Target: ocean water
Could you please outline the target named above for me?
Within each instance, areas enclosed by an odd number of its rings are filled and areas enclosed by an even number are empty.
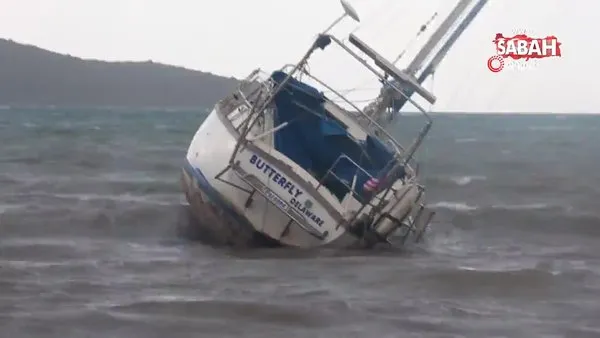
[[[179,229],[186,226],[184,203],[178,182],[180,166],[189,140],[205,115],[201,112],[45,111],[3,109],[0,114],[0,337],[392,337],[600,337],[600,116],[548,115],[439,115],[420,156],[429,201],[439,212],[425,242],[399,251],[357,252],[302,252],[286,249],[267,249],[243,251],[211,247],[183,236]],[[402,117],[393,131],[402,135],[419,121],[414,117]]]

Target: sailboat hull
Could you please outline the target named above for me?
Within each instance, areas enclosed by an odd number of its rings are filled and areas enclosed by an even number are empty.
[[[278,243],[257,232],[246,218],[236,212],[223,197],[210,183],[202,171],[196,168],[186,161],[182,169],[181,176],[181,181],[182,187],[188,202],[188,208],[192,216],[192,224],[189,226],[199,227],[203,234],[207,234],[210,241],[216,243],[241,247],[264,246],[268,246],[277,245]]]
[[[252,193],[252,187],[242,180],[231,170],[227,170],[231,156],[234,151],[237,140],[217,106],[209,115],[196,132],[189,147],[183,166],[181,176],[182,187],[189,205],[190,210],[196,222],[220,241],[239,246],[252,246],[258,244],[275,244],[297,247],[317,247],[321,246],[350,247],[357,244],[358,238],[346,232],[344,228],[335,226],[335,222],[325,214],[321,216],[324,220],[319,220],[328,230],[328,237],[319,239],[292,223],[287,215],[261,195]],[[281,192],[275,191],[281,196]],[[313,196],[316,202],[317,197]]]
[[[238,212],[222,192],[223,187],[219,187],[214,178],[226,165],[228,157],[235,145],[235,139],[228,134],[213,111],[198,129],[190,145],[182,167],[181,178],[182,188],[189,204],[189,208],[196,225],[201,226],[204,230],[209,232],[214,239],[220,242],[242,246],[253,245],[256,237],[256,232],[248,219]]]
[[[386,73],[385,77],[345,43],[325,32],[320,34],[300,61],[263,77],[259,68],[240,83],[237,89],[218,103],[196,132],[189,147],[181,173],[181,182],[192,213],[198,222],[226,243],[247,245],[265,239],[277,244],[306,248],[324,246],[347,247],[390,243],[389,239],[403,230],[403,242],[410,236],[421,238],[435,213],[425,206],[424,191],[412,166],[414,155],[429,132],[433,122],[424,109],[410,98],[414,92],[433,104],[435,96],[424,89],[414,73],[465,9],[472,0],[462,0],[415,58],[406,71],[402,71],[352,34],[349,41]],[[347,98],[307,71],[307,64],[314,51],[325,48],[334,42],[375,74],[388,88],[364,109],[358,108]],[[396,111],[410,101],[428,120],[408,148],[404,148],[373,118],[392,108]],[[323,90],[298,80],[303,73],[353,108],[343,108],[323,94]],[[358,21],[358,16],[344,3],[346,14],[335,22],[348,15]],[[439,53],[433,58],[437,64],[444,55]],[[387,81],[388,74],[396,81]]]

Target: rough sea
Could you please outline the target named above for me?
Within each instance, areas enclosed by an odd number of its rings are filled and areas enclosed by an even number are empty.
[[[181,234],[186,222],[183,198],[178,179],[187,145],[205,112],[139,112],[98,110],[68,111],[56,109],[43,111],[0,109],[0,338],[35,337],[79,338],[90,337],[362,337],[366,338],[391,337],[600,337],[600,116],[552,115],[439,115],[419,157],[430,204],[439,211],[425,242],[399,250],[336,252],[281,249],[236,250],[209,246]],[[416,117],[400,117],[394,133],[417,123]]]

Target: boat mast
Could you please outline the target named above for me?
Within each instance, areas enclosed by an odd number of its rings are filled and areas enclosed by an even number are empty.
[[[432,52],[465,12],[473,0],[461,0],[432,35],[427,42],[404,71],[407,76],[414,78]],[[378,98],[376,99],[365,108],[365,112],[381,124],[387,124],[401,108],[405,105],[408,100],[402,95],[400,95],[389,88],[383,87]],[[462,21],[458,24],[458,28],[455,30],[433,58],[425,70],[415,81],[420,84],[432,73],[454,43],[485,4],[488,0],[480,0]],[[415,92],[409,88],[404,88],[404,92],[408,98]],[[391,108],[391,115],[388,115],[388,121],[383,121],[383,115]],[[403,88],[402,83],[398,83],[399,88]]]
[[[462,22],[460,22],[457,28],[448,39],[432,59],[425,69],[420,75],[418,79],[418,83],[423,83],[429,75],[432,75],[435,71],[440,63],[446,55],[452,46],[466,29],[478,14],[488,1],[489,0],[479,0],[473,7],[467,15]]]
[[[454,44],[489,0],[478,0],[461,22],[460,22],[445,42],[440,48],[421,74],[418,76],[417,83],[422,84],[428,77],[434,73],[438,66]],[[402,97],[393,101],[393,108],[394,112],[399,111],[407,102],[406,98]],[[409,96],[413,94],[411,90],[405,93]],[[420,62],[418,66],[422,66]],[[415,63],[416,59],[412,61]]]
[[[432,51],[444,37],[473,0],[461,0],[448,16],[431,36],[427,42],[422,48],[409,65],[405,71],[407,73],[414,76],[421,67],[423,62],[424,62]]]

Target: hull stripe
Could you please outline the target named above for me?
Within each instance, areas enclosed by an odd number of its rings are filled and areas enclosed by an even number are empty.
[[[253,231],[256,231],[250,222],[242,215],[235,211],[231,205],[209,182],[200,169],[193,166],[191,164],[186,158],[183,168],[189,176],[194,178],[197,183],[197,187],[202,191],[213,205],[224,212],[239,224],[248,227]]]

